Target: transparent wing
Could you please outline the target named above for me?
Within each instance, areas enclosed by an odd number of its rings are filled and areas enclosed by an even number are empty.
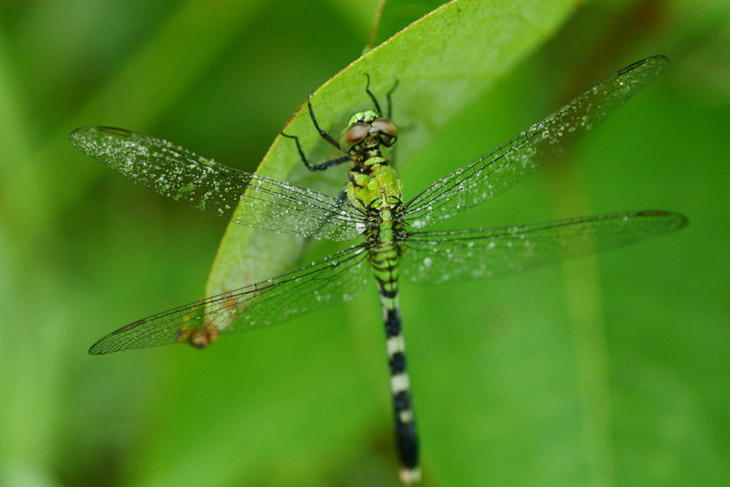
[[[618,247],[676,230],[685,226],[688,221],[683,215],[666,211],[649,210],[645,211],[623,212],[574,218],[549,222],[508,227],[436,232],[416,232],[409,235],[402,256],[402,276],[408,281],[419,284],[439,284],[447,281],[500,276],[574,257]]]
[[[207,213],[228,218],[246,226],[309,237],[348,240],[357,237],[363,216],[360,211],[346,201],[278,181],[224,166],[164,140],[116,128],[102,127],[82,127],[70,133],[70,141],[78,149],[141,185]]]
[[[151,347],[188,341],[195,346],[203,347],[222,334],[235,333],[259,328],[275,324],[334,303],[352,299],[367,285],[370,273],[365,247],[362,243],[304,267],[277,277],[153,315],[130,324],[103,337],[90,348],[89,354],[105,354],[129,349]]]
[[[665,56],[655,56],[637,62],[624,68],[600,82],[542,121],[534,125],[516,137],[437,182],[405,205],[406,221],[417,229],[441,221],[499,194],[521,181],[542,165],[563,153],[568,146],[602,121],[657,77],[669,62]]]

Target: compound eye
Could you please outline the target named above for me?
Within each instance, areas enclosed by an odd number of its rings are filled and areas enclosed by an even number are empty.
[[[397,139],[397,127],[391,120],[384,118],[380,118],[375,120],[371,123],[372,129],[371,131],[377,131],[380,142],[387,147],[392,147],[395,143]]]
[[[390,119],[384,118],[379,118],[371,122],[372,127],[383,133],[392,137],[397,137],[398,131],[396,125]]]
[[[349,151],[350,148],[363,140],[368,135],[370,128],[370,124],[360,123],[356,123],[346,128],[341,137],[340,144],[345,151]]]

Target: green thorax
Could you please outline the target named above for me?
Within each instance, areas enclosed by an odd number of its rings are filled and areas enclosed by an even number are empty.
[[[355,170],[351,171],[351,180],[348,184],[347,193],[349,201],[354,205],[363,209],[389,207],[400,201],[402,196],[402,182],[383,158],[370,158],[370,170],[366,173]],[[375,161],[371,159],[380,159]]]

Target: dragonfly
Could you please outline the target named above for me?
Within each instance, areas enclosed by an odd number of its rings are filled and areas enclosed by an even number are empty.
[[[399,300],[399,283],[430,284],[500,276],[575,257],[614,248],[683,228],[689,220],[679,213],[660,210],[627,211],[512,226],[443,231],[426,229],[504,192],[564,152],[571,143],[588,132],[661,74],[669,60],[663,56],[653,56],[629,65],[601,81],[518,136],[437,181],[407,202],[402,199],[402,182],[394,172],[389,153],[398,139],[397,125],[391,120],[390,95],[388,91],[388,113],[384,116],[374,95],[366,88],[376,107],[353,115],[337,140],[320,128],[315,116],[310,94],[307,103],[312,123],[323,139],[343,153],[339,158],[317,164],[310,163],[296,135],[281,134],[293,140],[304,164],[313,171],[348,162],[350,166],[345,196],[340,198],[225,166],[164,140],[118,128],[95,126],[78,128],[69,135],[73,146],[141,185],[200,210],[255,228],[312,238],[339,241],[358,240],[351,246],[310,264],[278,276],[149,316],[109,333],[91,346],[90,355],[185,342],[204,348],[220,336],[267,327],[357,296],[372,280],[377,288],[384,322],[396,447],[401,466],[400,478],[406,486],[420,481],[419,446],[409,378]]]

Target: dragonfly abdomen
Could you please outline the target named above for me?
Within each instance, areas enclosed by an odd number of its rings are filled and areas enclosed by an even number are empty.
[[[378,285],[386,334],[386,342],[390,374],[390,382],[394,416],[396,443],[398,455],[404,468],[401,472],[401,477],[406,486],[420,479],[420,470],[418,464],[418,442],[410,388],[410,382],[406,367],[405,346],[400,315],[398,297],[397,280],[382,282],[378,279]]]
[[[399,212],[397,203],[372,212],[379,217],[379,223],[374,223],[367,235],[369,243],[369,259],[378,288],[383,316],[390,373],[390,383],[395,426],[396,446],[403,469],[400,476],[407,486],[420,479],[420,470],[418,466],[418,442],[410,388],[410,382],[406,367],[405,346],[399,307],[398,290],[399,262],[401,253]]]

